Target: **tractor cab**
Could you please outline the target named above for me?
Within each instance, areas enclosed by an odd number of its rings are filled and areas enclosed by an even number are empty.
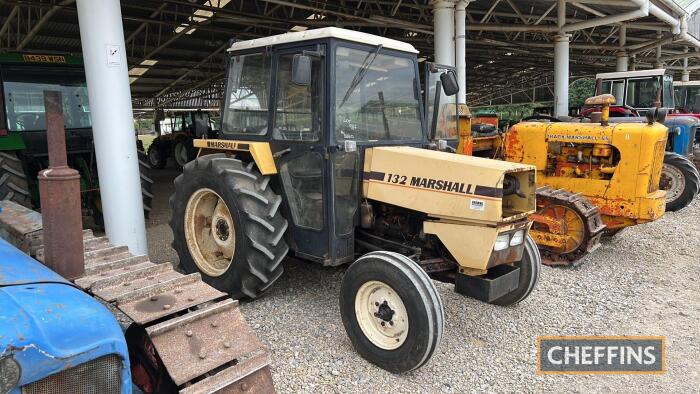
[[[422,147],[427,143],[424,117],[421,107],[417,52],[410,44],[340,29],[330,28],[280,36],[276,40],[265,38],[233,44],[229,50],[228,77],[222,120],[222,138],[250,142],[253,154],[257,143],[268,145],[275,160],[270,166],[277,169],[284,193],[288,196],[291,232],[296,253],[310,259],[333,265],[354,260],[354,218],[358,205],[358,184],[364,149],[370,147],[396,145]]]
[[[611,94],[617,99],[610,111],[610,117],[644,116],[650,108],[663,108],[674,109],[673,75],[664,69],[653,69],[636,71],[601,73],[596,75],[596,96],[604,94]],[[594,110],[589,108],[583,112],[584,116]]]
[[[62,93],[67,148],[69,152],[90,152],[92,148],[92,130],[87,87],[81,59],[66,55],[45,55],[11,53],[0,55],[0,79],[1,89],[0,134],[3,138],[0,142],[0,150],[22,149],[25,156],[45,157],[48,153],[46,138],[46,120],[43,95],[44,90],[54,90]]]
[[[674,81],[673,84],[676,107],[680,113],[689,114],[700,114],[700,81]]]

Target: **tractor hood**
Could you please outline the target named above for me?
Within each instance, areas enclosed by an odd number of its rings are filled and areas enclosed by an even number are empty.
[[[508,222],[521,219],[535,210],[535,170],[533,166],[461,155],[438,151],[401,146],[403,147],[377,147],[366,149],[363,174],[363,195],[367,198],[395,205],[425,213],[433,217],[460,220],[481,221],[487,223]],[[517,185],[518,194],[511,191],[514,181]]]
[[[116,354],[119,358],[122,387],[131,387],[127,347],[119,324],[107,308],[58,275],[0,239],[0,265],[3,282],[0,288],[0,359],[11,358],[19,366],[20,376],[18,386],[25,385],[66,369],[109,354]]]
[[[4,239],[0,239],[0,288],[10,285],[14,285],[36,283],[61,283],[71,285],[67,280],[49,269],[44,265],[18,250]]]

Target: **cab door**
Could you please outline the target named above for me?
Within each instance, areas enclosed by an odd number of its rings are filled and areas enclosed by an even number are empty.
[[[297,255],[326,264],[332,264],[332,258],[329,249],[329,237],[331,225],[329,211],[329,162],[324,131],[327,123],[325,73],[325,60],[323,54],[323,46],[307,46],[280,50],[273,54],[273,80],[275,84],[272,90],[271,101],[271,146],[278,170],[281,189],[285,195],[284,204],[289,225],[287,232],[292,238],[290,245]],[[311,79],[308,85],[297,84],[292,79],[292,69],[295,55],[302,55],[306,52],[317,54],[311,57]]]

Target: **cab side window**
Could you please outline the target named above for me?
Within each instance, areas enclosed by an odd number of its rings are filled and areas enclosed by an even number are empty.
[[[323,82],[324,78],[321,58],[312,57],[311,68],[311,83],[305,86],[296,84],[292,80],[292,64],[295,53],[279,55],[278,62],[276,96],[276,105],[273,134],[274,138],[280,140],[309,141],[316,141],[320,138],[323,116]]]

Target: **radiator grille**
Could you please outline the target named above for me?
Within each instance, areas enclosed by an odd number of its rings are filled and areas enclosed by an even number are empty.
[[[662,140],[655,143],[654,155],[650,175],[648,187],[648,193],[650,193],[658,190],[662,168],[666,145],[666,140]]]
[[[113,354],[98,358],[62,371],[22,387],[22,393],[29,394],[67,393],[84,394],[109,394],[121,392],[121,376],[122,362],[119,356]]]

